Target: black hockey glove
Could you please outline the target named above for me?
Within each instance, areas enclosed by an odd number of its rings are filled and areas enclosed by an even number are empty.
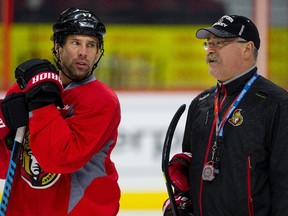
[[[58,72],[54,65],[49,61],[45,59],[34,58],[27,61],[21,64],[17,67],[15,71],[15,75],[18,85],[24,90],[28,103],[28,107],[30,111],[46,106],[52,103],[62,108],[63,107],[62,96],[63,88],[62,83],[59,76],[58,77]]]
[[[4,119],[7,126],[10,130],[15,130],[19,127],[28,125],[29,118],[28,115],[28,106],[23,92],[19,93],[13,93],[4,98],[2,102],[1,103],[1,108],[3,116]]]

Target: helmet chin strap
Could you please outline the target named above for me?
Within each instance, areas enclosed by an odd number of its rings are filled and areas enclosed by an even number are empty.
[[[91,71],[91,72],[90,76],[96,68],[99,62],[104,54],[104,49],[103,48],[101,49],[100,50],[101,53],[97,61],[95,62]]]
[[[89,75],[84,78],[80,79],[74,79],[67,75],[62,68],[60,62],[61,64],[61,61],[58,54],[57,53],[56,49],[54,48],[52,48],[52,52],[54,57],[54,60],[58,69],[63,73],[66,77],[74,82],[79,82],[85,79],[91,75],[96,68],[99,62],[104,54],[104,50],[103,48],[101,49],[100,50],[101,53],[97,61],[95,62]]]

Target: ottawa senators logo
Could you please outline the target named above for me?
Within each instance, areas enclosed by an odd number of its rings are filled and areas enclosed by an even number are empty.
[[[243,121],[243,117],[240,112],[241,112],[241,109],[236,109],[233,113],[232,117],[227,121],[234,126],[239,126],[241,125]]]
[[[41,168],[32,152],[29,144],[30,136],[29,132],[28,132],[25,137],[24,146],[22,154],[22,159],[21,176],[32,188],[41,189],[47,188],[51,186],[59,179],[60,175],[60,174],[47,173],[43,170]]]

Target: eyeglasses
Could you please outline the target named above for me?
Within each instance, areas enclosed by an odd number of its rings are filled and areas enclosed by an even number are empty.
[[[236,41],[234,40],[235,41],[223,40],[217,40],[213,42],[207,41],[203,43],[203,46],[205,50],[208,50],[209,47],[212,46],[217,49],[220,49],[229,44],[236,43],[246,43],[249,41],[241,40]]]

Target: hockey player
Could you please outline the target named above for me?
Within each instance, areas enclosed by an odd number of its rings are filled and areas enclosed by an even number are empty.
[[[93,215],[102,216],[116,216],[119,209],[120,189],[117,182],[118,176],[116,169],[110,158],[111,153],[116,144],[120,119],[120,105],[117,97],[111,89],[96,79],[92,73],[103,54],[103,38],[106,32],[105,27],[91,11],[74,8],[70,8],[61,13],[53,28],[53,39],[54,45],[52,50],[59,70],[57,71],[49,61],[38,59],[31,59],[18,66],[15,72],[17,83],[10,88],[1,104],[0,151],[0,177],[5,178],[10,152],[9,148],[17,127],[27,124],[29,128],[26,132],[20,163],[16,171],[7,210],[7,216],[65,216],[89,216]],[[13,109],[16,105],[18,109]],[[29,121],[27,116],[29,111]]]

